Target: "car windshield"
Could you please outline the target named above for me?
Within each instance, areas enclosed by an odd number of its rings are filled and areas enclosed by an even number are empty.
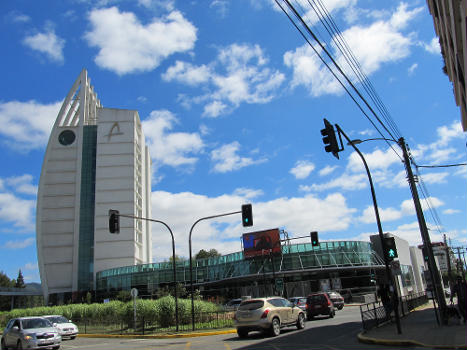
[[[69,322],[65,317],[61,316],[47,316],[49,317],[44,317],[48,320],[53,323],[67,323]]]
[[[249,301],[246,301],[242,303],[239,307],[239,310],[255,310],[263,307],[264,305],[264,301],[262,300],[253,300]]]
[[[22,325],[23,329],[43,328],[51,327],[52,326],[48,320],[42,318],[39,318],[35,319],[30,319],[22,320]]]

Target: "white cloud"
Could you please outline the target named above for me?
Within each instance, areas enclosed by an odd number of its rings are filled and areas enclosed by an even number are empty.
[[[401,211],[393,208],[379,208],[378,206],[378,210],[381,222],[390,221],[396,220],[402,217],[402,215]],[[363,212],[362,216],[358,219],[362,222],[365,223],[376,223],[376,214],[373,206],[368,206]]]
[[[35,200],[28,200],[22,199],[18,197],[11,193],[5,192],[0,192],[0,220],[13,223],[14,227],[26,232],[30,232],[34,230],[34,213],[36,204]]]
[[[348,228],[351,222],[354,209],[348,207],[345,198],[339,194],[333,194],[321,199],[310,194],[304,197],[280,198],[265,202],[253,202],[254,231],[275,228],[285,228],[290,235],[302,236],[313,230],[319,228],[321,236],[324,240],[326,231],[344,230]],[[249,199],[235,194],[231,195],[225,194],[218,197],[209,197],[188,192],[174,194],[163,191],[152,192],[152,205],[153,217],[166,222],[174,232],[177,254],[188,258],[188,235],[193,224],[200,218],[208,216],[239,211],[242,205]],[[201,249],[216,248],[221,254],[225,254],[241,250],[240,239],[245,230],[241,225],[241,214],[201,221],[193,229],[192,234],[193,256]],[[153,242],[157,242],[153,247],[155,261],[161,261],[171,256],[171,236],[163,226],[152,224]]]
[[[369,75],[380,69],[383,64],[399,60],[408,56],[410,52],[410,47],[415,44],[412,40],[413,33],[403,33],[402,30],[406,28],[409,22],[421,12],[423,8],[408,9],[406,3],[401,3],[395,12],[389,18],[378,20],[368,26],[355,25],[346,30],[342,34],[365,73]],[[310,46],[306,44],[293,51],[289,51],[284,54],[284,64],[293,69],[292,87],[303,86],[309,90],[310,94],[315,97],[327,94],[333,94],[338,95],[343,93],[343,89],[334,77],[318,58]],[[355,80],[354,74],[346,62],[344,57],[332,41],[331,47],[327,48],[335,58],[340,67],[344,70],[351,80]],[[324,57],[324,53],[317,46],[316,50]],[[336,70],[330,62],[331,69]]]
[[[199,104],[205,104],[203,116],[210,117],[217,117],[222,114],[230,113],[242,103],[255,104],[267,103],[272,100],[285,78],[283,74],[278,71],[274,71],[266,67],[268,61],[259,45],[246,45],[232,44],[232,45],[219,49],[218,56],[214,61],[207,65],[196,66],[189,63],[178,61],[161,76],[165,81],[170,82],[174,81],[191,86],[201,86],[206,94],[190,98],[184,95],[182,97],[182,104],[187,107],[194,103]]]
[[[455,120],[449,125],[445,125],[437,128],[437,134],[438,138],[435,142],[425,145],[420,143],[412,152],[418,161],[418,165],[430,165],[445,164],[451,161],[455,161],[464,157],[453,147],[449,145],[453,142],[457,142],[465,139],[465,134],[462,129],[461,123],[457,120]],[[424,159],[431,164],[422,164],[420,161]]]
[[[309,176],[311,172],[315,169],[315,165],[311,162],[302,160],[303,161],[297,161],[294,168],[292,168],[289,172],[293,175],[294,175],[296,179],[304,179]]]
[[[337,166],[330,166],[328,165],[324,167],[324,168],[319,171],[319,175],[322,176],[326,176],[330,174],[336,170],[337,168]]]
[[[245,188],[239,188],[235,190],[233,194],[236,196],[242,197],[246,199],[251,199],[256,198],[263,195],[265,193],[261,190],[257,190]]]
[[[180,12],[174,11],[162,18],[154,18],[151,23],[144,26],[132,12],[120,12],[118,8],[113,7],[102,9],[93,9],[88,16],[92,29],[85,33],[85,38],[90,46],[99,48],[99,52],[95,59],[96,64],[100,67],[113,71],[120,75],[141,71],[150,71],[158,67],[163,60],[173,54],[189,51],[193,48],[197,38],[196,29],[190,22],[186,20]]]
[[[200,84],[205,83],[210,79],[212,73],[210,71],[209,66],[203,65],[196,67],[189,63],[180,61],[176,61],[175,65],[168,68],[166,72],[162,75],[162,79],[166,81],[176,81],[184,83],[188,85],[195,86]]]
[[[236,141],[232,142],[232,143],[224,145],[217,149],[211,150],[211,159],[215,164],[213,168],[214,172],[222,173],[234,171],[238,170],[244,167],[264,162],[267,160],[263,159],[255,160],[251,158],[247,157],[242,157],[237,154],[240,148],[240,144]]]
[[[418,65],[419,64],[415,63],[413,64],[409,67],[408,72],[409,75],[413,75],[415,71],[418,67]]]
[[[461,212],[460,210],[456,209],[447,209],[443,211],[443,214],[450,215],[456,214]]]
[[[52,28],[48,28],[45,32],[39,33],[33,35],[27,36],[23,39],[23,44],[34,50],[39,52],[45,54],[48,59],[54,62],[60,63],[60,64],[64,62],[63,48],[65,44],[65,40],[57,36]]]
[[[33,245],[34,243],[35,245],[36,239],[34,238],[28,238],[24,240],[11,241],[7,241],[4,246],[4,248],[8,249],[12,249],[14,250],[19,249],[23,249]]]
[[[333,189],[351,190],[352,191],[356,190],[360,190],[368,186],[368,178],[366,174],[349,174],[345,173],[337,178],[333,179],[326,183],[320,184],[313,184],[310,186],[305,186],[301,187],[302,190],[311,191],[323,191]]]
[[[196,163],[199,158],[192,156],[203,151],[204,147],[203,141],[198,133],[188,133],[176,132],[168,133],[173,129],[174,125],[178,123],[178,119],[170,111],[164,110],[159,110],[150,112],[149,117],[142,122],[144,132],[146,137],[146,141],[150,151],[151,157],[159,163],[171,166],[192,165]]]
[[[391,165],[402,162],[392,148],[389,148],[384,151],[377,148],[373,152],[369,153],[362,152],[363,156],[365,159],[372,174],[376,170],[387,170]],[[364,171],[364,165],[362,160],[360,156],[355,152],[351,152],[353,153],[349,156],[349,160],[347,166],[347,170],[353,172],[357,172]]]
[[[27,151],[44,147],[47,143],[52,127],[61,106],[62,102],[57,102],[50,104],[41,104],[33,100],[26,102],[13,101],[7,102],[0,102],[0,123],[2,126],[0,129],[0,134],[4,136],[3,142],[7,144],[12,148],[16,150]]]
[[[26,174],[22,175],[22,176],[6,178],[5,183],[14,188],[15,192],[34,196],[37,195],[37,186],[32,184],[33,179],[32,175]]]
[[[422,45],[427,52],[434,54],[441,54],[441,49],[439,43],[439,39],[436,37],[435,37],[429,42],[431,43],[423,43]]]

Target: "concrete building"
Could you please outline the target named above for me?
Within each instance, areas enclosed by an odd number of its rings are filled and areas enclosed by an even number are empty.
[[[445,64],[445,71],[452,83],[455,100],[461,111],[461,120],[464,131],[467,131],[467,116],[466,89],[465,85],[466,77],[467,57],[467,0],[426,0],[433,19],[435,31],[438,36],[441,49]]]
[[[115,267],[148,263],[152,261],[152,246],[150,221],[121,218],[120,235],[111,235],[108,230],[108,209],[117,209],[123,214],[141,217],[151,217],[151,162],[137,111],[103,108],[87,76],[87,72],[83,69],[64,101],[51,132],[43,163],[38,192],[36,217],[37,251],[42,286],[45,299],[52,298],[52,302],[77,298],[84,293],[95,290],[95,276],[97,271]]]

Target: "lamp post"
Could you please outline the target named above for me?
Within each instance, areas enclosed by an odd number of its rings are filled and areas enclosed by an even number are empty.
[[[189,233],[189,255],[190,277],[190,281],[191,299],[191,303],[192,325],[192,329],[194,332],[195,328],[195,324],[194,303],[194,294],[193,277],[192,254],[192,238],[191,240],[193,230],[196,224],[197,224],[201,221],[210,219],[220,217],[242,213],[242,211],[235,211],[237,212],[232,212],[223,214],[215,215],[201,218],[196,221],[192,226]]]
[[[376,219],[378,230],[379,237],[381,241],[381,244],[383,252],[383,256],[385,267],[386,277],[389,283],[394,287],[391,271],[389,267],[389,263],[387,255],[385,254],[386,250],[386,244],[380,218],[374,187],[372,179],[371,174],[366,161],[363,155],[360,151],[355,145],[348,137],[342,129],[336,124],[337,131],[344,136],[348,142],[348,144],[352,146],[362,160],[366,170],[370,185],[373,203]],[[396,306],[394,309],[396,321],[396,325],[398,334],[401,334],[401,328],[398,309]]]
[[[389,141],[397,143],[400,147],[403,155],[403,160],[415,208],[421,236],[423,244],[427,253],[428,261],[428,267],[433,284],[435,297],[440,308],[441,320],[443,323],[447,323],[446,316],[446,311],[447,307],[440,275],[438,271],[433,252],[431,241],[421,205],[412,170],[409,156],[406,144],[404,138],[401,138],[397,141],[391,139],[381,138],[370,138],[372,139],[358,140],[354,140],[348,143],[352,145],[372,140],[383,140],[387,142]]]
[[[165,226],[168,230],[171,235],[172,243],[173,263],[172,261],[173,271],[174,287],[175,307],[176,329],[177,333],[179,329],[178,308],[177,284],[176,271],[176,263],[175,244],[174,237],[173,233],[171,229],[165,222],[158,220],[141,217],[134,216],[130,215],[121,214],[117,211],[111,209],[109,212],[114,212],[114,215],[119,215],[117,216],[149,221],[159,223]]]

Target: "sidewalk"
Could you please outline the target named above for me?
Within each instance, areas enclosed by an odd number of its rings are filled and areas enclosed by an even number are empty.
[[[431,348],[446,349],[467,349],[466,341],[467,333],[467,326],[463,323],[462,318],[459,323],[457,319],[451,318],[448,325],[444,326],[438,326],[434,309],[431,302],[418,308],[405,317],[400,317],[402,334],[397,334],[397,328],[395,323],[390,323],[359,334],[358,338],[360,342],[393,346],[419,346]]]

